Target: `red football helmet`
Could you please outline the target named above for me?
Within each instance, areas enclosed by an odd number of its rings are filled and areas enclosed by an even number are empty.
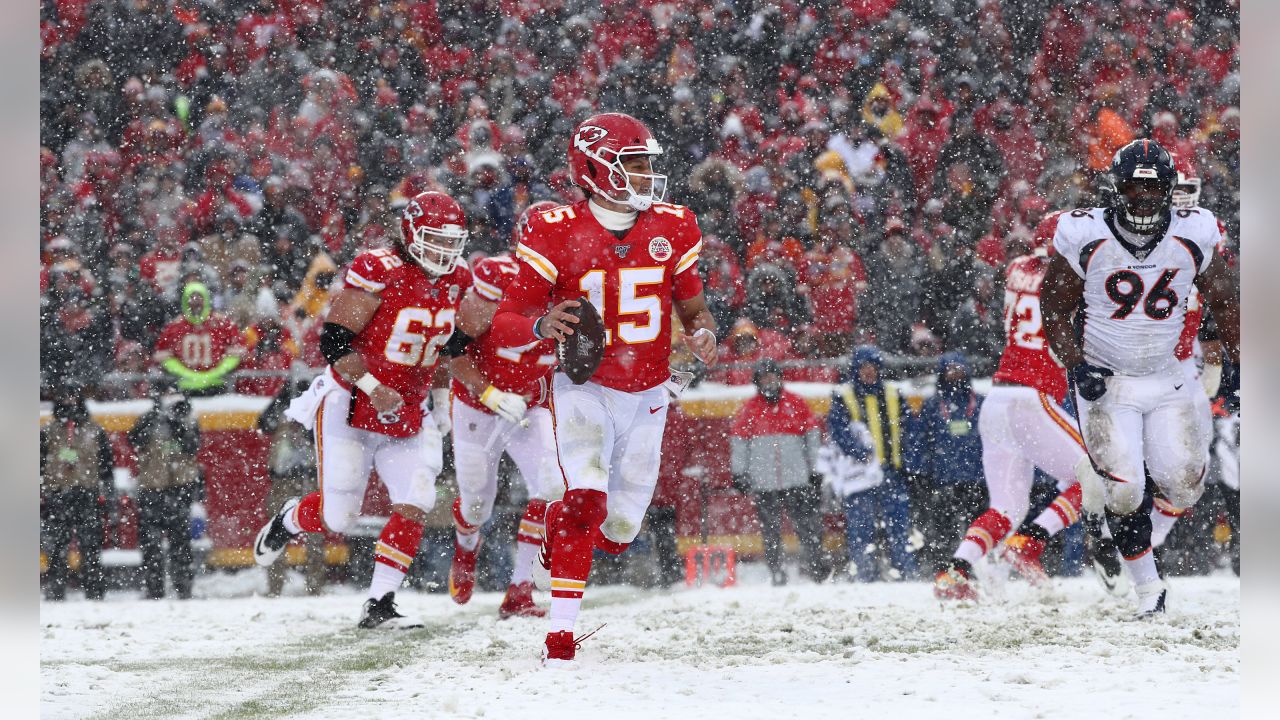
[[[621,163],[626,157],[635,155],[651,157],[662,154],[662,150],[647,127],[634,117],[620,113],[604,113],[592,116],[583,121],[575,130],[568,149],[568,159],[573,182],[586,191],[600,195],[609,200],[626,204],[638,211],[648,210],[654,202],[662,200],[665,195],[667,177],[661,174],[628,172]],[[637,192],[635,180],[649,183],[645,193]]]
[[[530,219],[534,214],[547,211],[558,206],[558,204],[549,200],[544,200],[530,204],[520,215],[513,229],[512,247],[519,245],[523,240],[525,233],[529,226]]]
[[[1066,211],[1060,210],[1045,214],[1035,228],[1031,243],[1031,251],[1034,256],[1046,257],[1053,254],[1053,238],[1056,232],[1059,217]]]
[[[444,275],[453,271],[463,252],[469,232],[466,228],[466,218],[461,206],[447,194],[435,191],[426,191],[413,196],[402,211],[401,224],[401,241],[404,251],[424,270],[433,275]]]

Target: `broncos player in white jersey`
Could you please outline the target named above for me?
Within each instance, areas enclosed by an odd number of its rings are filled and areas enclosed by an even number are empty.
[[[1118,150],[1108,173],[1111,197],[1107,207],[1079,209],[1060,217],[1054,240],[1055,253],[1042,287],[1041,307],[1046,335],[1056,357],[1069,371],[1086,448],[1103,484],[1107,523],[1134,582],[1141,617],[1164,611],[1166,589],[1151,551],[1151,493],[1145,485],[1144,463],[1161,494],[1177,507],[1190,508],[1203,493],[1212,431],[1209,403],[1199,385],[1188,381],[1173,353],[1182,329],[1187,297],[1194,286],[1218,321],[1220,334],[1231,360],[1239,357],[1238,281],[1227,264],[1215,257],[1220,234],[1215,215],[1201,208],[1172,208],[1172,193],[1177,175],[1168,152],[1155,141],[1141,138]]]

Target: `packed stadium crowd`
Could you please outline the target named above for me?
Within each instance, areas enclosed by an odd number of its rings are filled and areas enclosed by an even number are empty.
[[[471,258],[507,249],[518,213],[532,201],[578,199],[565,167],[566,141],[576,122],[599,108],[629,112],[649,123],[665,147],[660,167],[672,180],[668,199],[695,208],[707,242],[703,266],[710,302],[729,344],[727,360],[826,358],[869,340],[891,354],[934,356],[950,349],[993,361],[1002,346],[1000,273],[1007,259],[1025,252],[1042,213],[1089,203],[1115,149],[1148,134],[1191,164],[1203,183],[1202,203],[1225,221],[1230,239],[1238,238],[1238,14],[1215,2],[868,2],[697,3],[536,1],[351,3],[275,0],[213,3],[51,0],[42,3],[41,191],[42,331],[45,387],[69,377],[94,387],[109,370],[136,372],[159,366],[155,348],[166,322],[181,315],[183,289],[200,282],[213,312],[244,334],[241,370],[318,366],[317,323],[331,279],[359,250],[386,242],[399,204],[423,188],[444,189],[468,212]],[[270,395],[282,380],[240,378],[235,390]],[[101,392],[128,397],[143,389],[117,383]],[[725,370],[717,380],[749,381],[749,372]]]
[[[422,190],[444,190],[463,206],[469,228],[468,260],[507,251],[521,211],[535,201],[574,202],[583,197],[566,170],[567,141],[580,120],[598,111],[624,111],[646,122],[664,149],[655,166],[670,178],[667,200],[693,208],[702,231],[704,292],[721,331],[722,363],[706,380],[750,384],[761,360],[780,360],[784,379],[834,382],[846,376],[853,348],[873,345],[888,358],[917,358],[925,373],[961,366],[990,369],[1005,343],[1003,276],[1008,261],[1033,249],[1037,223],[1052,210],[1092,205],[1115,151],[1137,137],[1152,137],[1174,153],[1183,175],[1200,179],[1200,204],[1218,214],[1231,245],[1239,238],[1239,12],[1231,0],[1036,0],[697,2],[542,0],[339,2],[324,0],[44,0],[41,5],[41,397],[137,398],[172,387],[191,395],[231,392],[275,396],[294,374],[325,365],[318,341],[333,282],[356,255],[396,237],[401,207]],[[197,347],[183,341],[192,326],[212,327],[212,341]],[[974,465],[973,447],[956,448],[957,456]]]

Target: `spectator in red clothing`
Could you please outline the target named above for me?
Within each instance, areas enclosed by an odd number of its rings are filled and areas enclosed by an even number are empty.
[[[809,298],[813,308],[813,331],[821,336],[832,335],[849,335],[854,329],[857,317],[857,307],[858,295],[866,289],[866,273],[861,260],[851,247],[826,242],[809,253],[810,262],[806,276],[806,285],[810,288]]]
[[[760,328],[748,318],[740,318],[733,326],[717,368],[713,369],[710,378],[714,381],[732,385],[741,385],[750,384],[752,380],[752,365],[763,359],[770,359],[780,361],[795,359],[791,341],[784,335],[768,328]],[[745,365],[731,370],[727,365]]]
[[[290,369],[297,355],[297,347],[289,332],[275,317],[265,317],[247,331],[247,348],[240,368],[244,370],[273,371],[285,371]],[[264,396],[275,396],[285,385],[288,378],[282,375],[278,377],[244,377],[237,380],[235,387],[237,393]]]
[[[939,153],[949,137],[947,118],[943,108],[926,96],[919,99],[908,112],[902,135],[899,142],[907,156],[914,177],[917,202],[922,204],[932,197],[933,180]]]
[[[757,393],[744,404],[735,415],[730,433],[733,487],[754,499],[762,531],[765,557],[774,585],[784,585],[789,580],[782,566],[781,537],[782,512],[787,513],[803,549],[802,572],[815,582],[822,582],[829,573],[821,548],[822,532],[819,514],[822,478],[815,468],[821,442],[822,424],[803,398],[783,388],[781,371],[775,361],[765,360],[756,365],[753,378]]]
[[[1220,85],[1228,74],[1236,69],[1238,61],[1238,41],[1234,34],[1231,22],[1224,18],[1215,18],[1212,22],[1210,31],[1209,42],[1196,50],[1194,56],[1194,65],[1207,71],[1211,82],[1215,85]]]
[[[243,351],[241,331],[232,321],[219,314],[213,313],[210,292],[204,284],[193,282],[184,287],[181,299],[182,315],[169,322],[162,331],[155,348],[154,361],[175,379],[178,389],[190,395],[207,395],[225,392],[225,376],[239,365]]]

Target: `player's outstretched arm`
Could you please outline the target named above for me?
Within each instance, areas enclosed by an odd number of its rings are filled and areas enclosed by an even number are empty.
[[[716,335],[717,325],[707,306],[704,293],[700,293],[684,300],[674,301],[676,311],[683,325],[688,332],[682,337],[692,353],[710,367],[716,363],[718,352]]]
[[[351,346],[352,340],[368,325],[381,303],[380,297],[372,293],[352,288],[346,288],[341,291],[332,303],[320,337],[321,350],[333,369],[342,379],[355,386],[368,395],[373,406],[380,412],[391,412],[403,405],[403,399],[397,391],[380,383],[368,370],[363,358]]]
[[[1084,362],[1083,352],[1073,330],[1072,315],[1084,294],[1084,282],[1061,255],[1055,255],[1051,260],[1042,284],[1040,302],[1044,331],[1054,357],[1069,371]]]
[[[1197,276],[1195,283],[1212,313],[1216,324],[1218,335],[1229,360],[1239,363],[1240,335],[1239,296],[1239,282],[1238,273],[1224,261],[1215,259],[1206,271]]]
[[[470,356],[462,355],[451,359],[450,366],[452,377],[460,382],[483,404],[502,418],[517,423],[521,421],[528,407],[528,400],[519,394],[507,392],[495,387],[483,373]]]

